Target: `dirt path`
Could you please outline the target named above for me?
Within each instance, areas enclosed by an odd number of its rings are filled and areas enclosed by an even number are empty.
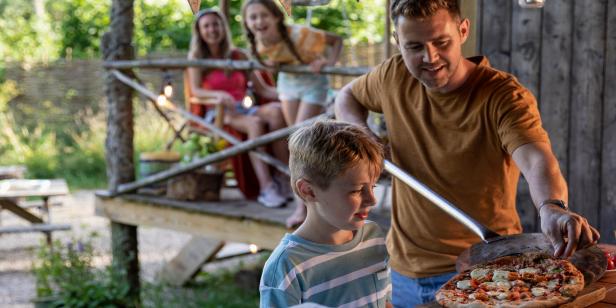
[[[30,300],[36,296],[34,276],[30,272],[32,264],[36,255],[36,249],[45,238],[41,233],[25,233],[21,234],[10,234],[0,236],[0,307],[32,307]],[[108,220],[94,215],[94,198],[93,191],[77,191],[66,197],[58,197],[52,200],[62,201],[63,205],[51,208],[52,222],[72,224],[72,231],[54,232],[54,239],[60,239],[63,243],[67,242],[72,238],[85,238],[94,230],[100,235],[92,241],[96,250],[102,255],[96,259],[96,264],[103,266],[110,262],[110,233]],[[186,234],[157,228],[139,227],[139,255],[142,277],[151,281],[163,264],[174,256],[177,252],[191,237]],[[2,225],[27,225],[23,220],[3,210],[0,214]],[[239,244],[230,244],[219,254],[223,255],[247,249],[245,245]]]

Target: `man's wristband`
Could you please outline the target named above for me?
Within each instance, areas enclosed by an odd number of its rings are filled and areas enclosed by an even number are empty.
[[[567,211],[568,211],[568,207],[565,201],[558,199],[549,199],[540,203],[538,209],[539,214],[541,210],[545,205],[551,204],[549,205],[555,205]]]

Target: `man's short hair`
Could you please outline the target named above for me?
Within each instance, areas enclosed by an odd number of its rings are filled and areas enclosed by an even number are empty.
[[[391,17],[395,27],[397,24],[398,18],[402,16],[414,18],[422,18],[434,16],[438,10],[443,9],[448,11],[452,18],[459,20],[461,19],[461,12],[458,0],[393,0],[390,7]]]
[[[363,161],[368,161],[377,176],[382,171],[383,159],[383,147],[370,134],[365,128],[345,122],[327,120],[329,121],[318,121],[311,125],[301,128],[291,135],[289,139],[289,147],[290,153],[289,164],[291,181],[294,190],[296,190],[295,184],[297,180],[302,178],[307,180],[321,189],[327,189],[334,178]]]

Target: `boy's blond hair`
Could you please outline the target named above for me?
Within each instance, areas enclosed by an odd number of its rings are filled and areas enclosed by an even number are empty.
[[[374,168],[375,174],[381,174],[383,163],[383,148],[370,134],[365,128],[345,122],[330,121],[318,121],[311,125],[301,128],[291,135],[289,142],[290,157],[289,161],[290,175],[293,189],[297,194],[296,181],[303,178],[322,189],[327,189],[333,179],[352,167],[356,166],[362,161],[367,160]]]

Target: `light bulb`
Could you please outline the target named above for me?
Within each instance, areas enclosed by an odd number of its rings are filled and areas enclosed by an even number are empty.
[[[246,95],[242,101],[242,106],[247,109],[253,106],[254,103],[252,97],[248,95]]]
[[[254,254],[255,253],[259,252],[258,251],[258,246],[254,244],[250,244],[249,247],[249,251]]]
[[[523,8],[542,8],[544,5],[545,0],[518,0],[518,4]]]
[[[164,94],[160,94],[157,98],[157,104],[161,107],[166,107],[168,100],[167,102],[167,98]]]
[[[165,86],[163,90],[164,95],[168,98],[171,98],[173,94],[173,88],[171,84],[170,83],[166,85]]]

